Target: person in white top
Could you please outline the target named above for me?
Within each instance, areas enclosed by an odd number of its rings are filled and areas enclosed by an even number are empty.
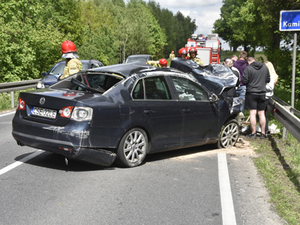
[[[267,107],[271,97],[273,96],[274,92],[273,92],[275,85],[276,84],[278,80],[278,76],[276,72],[272,63],[266,60],[265,65],[268,67],[270,75],[270,82],[266,84],[266,109],[265,107],[266,124],[265,129],[266,135],[270,134],[270,132],[268,126],[268,112]]]

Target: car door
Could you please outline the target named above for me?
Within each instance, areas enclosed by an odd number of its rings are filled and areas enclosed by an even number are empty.
[[[132,97],[136,106],[140,111],[143,116],[144,121],[148,124],[149,130],[150,135],[151,133],[151,143],[153,151],[159,151],[178,148],[181,144],[182,122],[182,117],[181,108],[177,100],[173,99],[167,83],[164,76],[151,76],[140,79],[134,88],[132,93]]]
[[[178,95],[178,98],[182,113],[183,124],[183,128],[182,139],[184,146],[191,146],[204,143],[212,139],[216,139],[217,137],[218,116],[217,103],[209,101],[209,93],[202,87],[198,84],[190,80],[183,77],[175,76],[170,76],[171,80],[173,81],[174,87]]]

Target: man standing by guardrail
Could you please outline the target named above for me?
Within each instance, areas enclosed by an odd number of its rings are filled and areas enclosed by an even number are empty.
[[[260,62],[255,60],[253,57],[249,57],[247,60],[248,65],[244,71],[242,79],[242,83],[246,86],[246,93],[245,104],[246,108],[250,110],[250,125],[252,133],[247,136],[256,139],[256,114],[258,114],[261,128],[261,134],[260,138],[262,139],[266,138],[265,130],[266,120],[264,111],[266,106],[265,93],[266,95],[266,85],[270,80],[270,75],[267,66]]]

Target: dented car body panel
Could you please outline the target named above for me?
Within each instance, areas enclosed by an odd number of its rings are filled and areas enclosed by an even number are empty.
[[[157,68],[146,65],[140,65],[120,64],[114,66],[104,67],[78,73],[58,82],[47,89],[41,89],[26,93],[22,92],[19,96],[19,105],[13,120],[13,129],[12,134],[18,144],[60,154],[71,159],[77,159],[100,165],[109,166],[114,162],[117,156],[117,149],[124,134],[131,129],[138,128],[146,132],[149,143],[147,153],[151,153],[177,149],[211,143],[216,143],[222,126],[231,119],[236,117],[238,111],[233,110],[234,101],[214,94],[193,77],[172,68]],[[151,83],[156,85],[153,90]],[[122,70],[122,65],[126,66]]]

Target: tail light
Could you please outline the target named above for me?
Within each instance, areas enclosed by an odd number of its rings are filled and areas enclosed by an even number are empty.
[[[60,113],[61,117],[67,118],[71,118],[69,119],[81,122],[79,121],[88,121],[92,120],[93,110],[92,108],[88,107],[81,107],[77,106],[73,108],[72,106],[67,106],[60,110]]]
[[[92,120],[93,110],[92,108],[88,107],[76,107],[78,106],[74,107],[74,109],[72,113],[71,119],[77,121],[88,121]]]
[[[20,99],[19,97],[18,102],[17,110],[25,110],[26,106],[25,102],[21,97]]]
[[[61,111],[60,115],[62,116],[60,117],[70,118],[72,111],[73,107],[71,106],[66,106],[68,107],[64,107]]]

